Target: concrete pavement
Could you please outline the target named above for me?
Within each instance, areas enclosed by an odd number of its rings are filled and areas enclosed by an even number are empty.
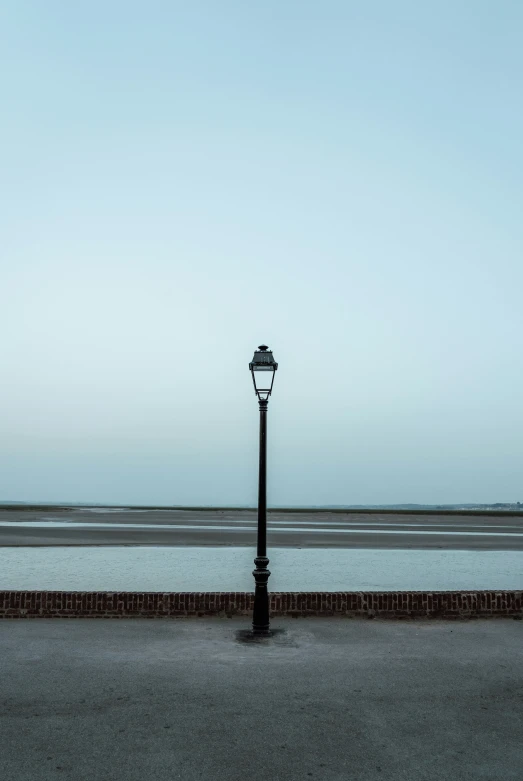
[[[242,781],[254,775],[273,781],[339,781],[347,779],[391,781],[521,781],[523,764],[523,622],[511,620],[381,622],[377,620],[311,619],[274,619],[273,626],[284,631],[269,640],[249,644],[238,640],[239,631],[248,627],[248,619],[100,620],[80,619],[1,622],[0,627],[1,729],[0,777],[6,781],[70,779],[76,781],[152,781],[214,779]]]

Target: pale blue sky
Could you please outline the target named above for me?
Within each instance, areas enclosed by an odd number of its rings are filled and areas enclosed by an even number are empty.
[[[256,503],[258,414],[248,367],[255,346],[267,342],[280,365],[269,410],[269,504],[523,501],[522,471],[523,139],[523,5],[519,0],[415,2],[168,2],[7,0],[0,9],[1,159],[0,259],[1,271],[0,499],[193,504]]]

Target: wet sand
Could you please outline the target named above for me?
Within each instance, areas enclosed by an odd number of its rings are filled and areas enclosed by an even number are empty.
[[[0,509],[0,546],[143,545],[190,546],[252,546],[256,544],[257,510],[217,510],[82,508],[53,507],[28,509]],[[523,515],[452,514],[440,513],[329,512],[304,510],[291,512],[275,511],[268,513],[267,547],[335,547],[382,549],[429,548],[479,550],[523,550]],[[52,524],[58,522],[72,523],[70,527],[53,528]],[[46,527],[22,526],[26,522],[40,522]],[[97,528],[95,524],[112,524],[117,528]],[[137,528],[124,528],[123,524],[134,524]]]

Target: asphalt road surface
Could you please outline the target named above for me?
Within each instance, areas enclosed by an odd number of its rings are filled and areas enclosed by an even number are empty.
[[[0,509],[0,546],[108,545],[251,546],[256,544],[257,515],[255,510],[143,510],[120,508],[54,508],[36,510]],[[341,513],[302,511],[268,513],[268,547],[318,547],[375,548],[379,549],[432,548],[478,550],[523,550],[523,515],[498,515],[402,514],[345,512]]]
[[[323,617],[315,619],[274,619],[273,627],[284,631],[258,643],[242,643],[237,634],[250,626],[248,619],[100,620],[88,619],[5,621],[0,634],[0,728],[2,736],[1,777],[7,781],[215,781],[241,781],[258,777],[278,781],[521,781],[523,774],[523,622],[503,619],[478,621],[358,621]]]

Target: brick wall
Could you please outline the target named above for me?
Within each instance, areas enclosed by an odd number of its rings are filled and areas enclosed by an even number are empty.
[[[333,616],[399,618],[408,617],[447,618],[461,618],[500,616],[523,617],[523,591],[492,591],[410,592],[287,592],[269,594],[271,616]],[[168,593],[154,592],[74,592],[52,591],[0,591],[0,618],[61,617],[87,617],[98,618],[210,616],[250,615],[253,608],[253,594],[245,592]]]

